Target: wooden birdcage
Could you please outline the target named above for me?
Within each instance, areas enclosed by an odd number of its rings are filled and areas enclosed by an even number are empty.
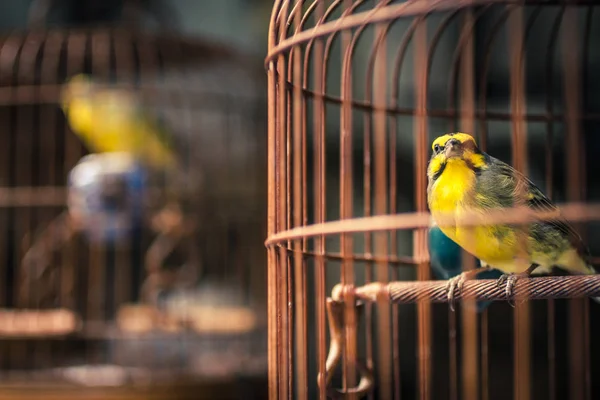
[[[598,220],[596,166],[598,111],[595,71],[600,22],[595,2],[563,1],[362,1],[275,1],[271,19],[267,59],[269,108],[269,201],[267,246],[269,257],[269,399],[312,399],[338,395],[343,398],[402,399],[521,399],[598,398],[599,392],[594,380],[600,361],[594,340],[600,308],[583,297],[600,294],[600,280],[595,276],[554,276],[517,280],[515,308],[494,280],[468,281],[461,292],[462,302],[455,313],[448,310],[445,280],[432,281],[428,252],[427,166],[433,139],[449,132],[472,132],[483,150],[525,172],[561,209],[562,215],[576,226],[595,255],[600,250],[593,222]],[[516,225],[543,217],[520,210],[488,217]],[[473,307],[474,299],[496,300],[481,314]],[[463,269],[472,268],[473,257],[464,257]]]
[[[221,45],[181,35],[174,27],[143,28],[143,20],[78,26],[49,28],[42,22],[49,9],[32,13],[32,29],[6,33],[0,39],[1,204],[0,255],[0,357],[1,361],[0,397],[20,399],[37,396],[69,398],[124,396],[145,398],[237,398],[245,392],[261,397],[266,364],[265,315],[266,298],[264,277],[254,272],[266,259],[261,245],[266,220],[263,196],[266,191],[264,141],[265,118],[260,63]],[[157,113],[181,146],[179,151],[186,169],[182,185],[196,188],[195,195],[173,213],[160,214],[130,235],[111,242],[91,241],[80,225],[73,223],[67,202],[69,173],[89,151],[70,128],[60,105],[64,81],[82,72],[108,88],[117,88],[133,92],[150,113]],[[38,6],[64,2],[34,2]]]

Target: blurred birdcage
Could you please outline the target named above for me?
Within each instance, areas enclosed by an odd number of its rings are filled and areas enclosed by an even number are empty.
[[[266,368],[266,298],[264,277],[255,271],[266,261],[261,242],[265,229],[265,122],[262,71],[252,58],[212,42],[183,36],[174,25],[150,26],[140,10],[132,6],[123,18],[113,12],[99,22],[82,16],[94,16],[94,9],[63,10],[59,8],[100,2],[33,1],[31,29],[6,33],[0,39],[1,208],[0,213],[0,357],[1,361],[0,398],[25,398],[42,394],[61,398],[82,397],[81,387],[104,391],[99,396],[128,395],[144,398],[238,398],[242,394],[261,396]],[[157,116],[176,148],[184,170],[177,183],[180,195],[174,203],[162,202],[166,182],[149,187],[148,171],[122,153],[86,154],[90,151],[73,132],[60,105],[66,80],[84,73],[103,89],[124,91],[148,114]],[[57,6],[64,19],[46,23]],[[125,6],[151,2],[122,1]]]
[[[547,277],[519,280],[516,291],[531,298],[512,307],[508,301],[497,301],[479,315],[473,305],[474,299],[508,300],[493,280],[466,282],[462,304],[455,313],[448,310],[445,281],[432,281],[427,248],[427,231],[430,221],[426,203],[427,167],[433,139],[447,132],[472,132],[483,150],[525,172],[560,207],[564,217],[574,222],[595,256],[600,251],[597,231],[599,185],[594,158],[599,145],[596,66],[600,61],[596,47],[600,39],[600,18],[594,1],[393,1],[389,0],[307,1],[275,1],[271,19],[267,59],[269,108],[269,199],[267,248],[269,260],[269,391],[271,399],[353,398],[488,399],[592,399],[600,395],[594,379],[600,367],[594,336],[598,329],[599,306],[582,297],[599,294],[597,277]],[[504,216],[508,223],[527,222],[517,211]],[[474,265],[464,261],[463,270]]]

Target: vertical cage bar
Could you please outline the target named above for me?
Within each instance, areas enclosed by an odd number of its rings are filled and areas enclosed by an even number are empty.
[[[291,153],[293,142],[293,93],[293,85],[299,84],[294,80],[293,73],[294,46],[287,54],[287,62],[285,65],[286,74],[281,84],[284,94],[284,100],[281,105],[285,107],[285,126],[282,130],[284,133],[282,151],[285,145],[285,153],[281,153],[283,156],[280,164],[283,169],[281,176],[285,176],[284,181],[282,197],[282,208],[285,200],[285,220],[283,230],[292,227],[292,182],[292,161],[295,155]],[[282,249],[280,249],[280,258],[285,261],[286,293],[287,298],[284,309],[286,310],[285,316],[287,335],[286,351],[285,355],[287,360],[287,373],[289,378],[288,397],[290,399],[294,398],[294,389],[297,378],[295,374],[296,369],[293,361],[294,359],[295,325],[294,320],[292,303],[293,297],[293,266],[291,257]],[[286,7],[286,20],[285,29],[287,30],[291,21],[290,16],[287,16],[288,10]],[[291,247],[292,243],[288,240],[287,248]],[[292,87],[287,86],[288,81]],[[293,6],[290,13],[294,12]],[[282,33],[282,39],[286,34]],[[284,7],[289,6],[287,2]]]
[[[323,223],[326,219],[326,170],[325,111],[325,103],[322,95],[317,95],[314,100],[314,125],[313,155],[314,203],[315,223]],[[326,292],[325,260],[323,256],[326,249],[324,236],[319,236],[315,238],[314,244],[317,255],[315,262],[316,310],[317,371],[319,375],[324,375],[326,366],[326,316],[325,312]],[[321,39],[317,39],[314,43],[314,54],[312,67],[314,72],[313,85],[317,93],[325,93],[326,83],[327,54],[325,54],[325,48]],[[321,24],[325,14],[325,5],[322,1],[316,5],[315,16],[315,26]],[[319,388],[319,399],[326,400],[326,386],[323,381]]]
[[[553,199],[554,185],[553,174],[554,176],[554,159],[553,152],[554,130],[554,78],[554,62],[556,43],[560,29],[560,25],[563,19],[564,7],[558,10],[552,27],[547,49],[546,59],[545,60],[547,66],[545,79],[547,93],[546,98],[546,113],[550,117],[546,124],[545,151],[545,179],[546,193],[551,200]],[[551,299],[547,301],[547,336],[548,382],[549,400],[555,400],[557,395],[556,372],[556,315],[555,300]]]
[[[33,122],[34,116],[34,110],[31,104],[17,105],[16,147],[15,152],[16,186],[32,187],[35,173],[32,167],[33,160],[34,126]],[[39,33],[30,32],[25,39],[17,62],[18,68],[17,76],[15,81],[17,86],[34,84],[35,65],[44,37]],[[24,236],[33,228],[33,208],[27,207],[15,212],[19,216],[15,230],[17,247],[15,253],[20,261],[32,242],[31,235]],[[21,306],[36,307],[40,305],[40,293],[32,287],[33,282],[29,281],[26,286],[24,296],[28,297],[21,300],[15,298],[16,304]],[[19,287],[21,271],[17,270],[15,275],[18,279],[15,283],[15,287]],[[18,263],[13,267],[18,268]]]
[[[465,299],[462,303],[461,313],[462,317],[462,372],[463,398],[475,400],[479,398],[479,384],[478,365],[479,343],[477,319],[477,302],[471,299]],[[473,11],[469,9],[463,12],[461,37],[466,38],[463,44],[460,68],[460,85],[461,113],[460,124],[462,132],[474,132],[475,102],[474,93],[474,78],[475,74],[474,65],[474,44],[472,32],[474,23]],[[462,251],[463,263],[462,267],[464,271],[475,269],[475,258],[465,251]]]
[[[490,400],[490,382],[489,345],[489,310],[486,308],[481,314],[480,322],[481,330],[481,363],[480,367],[481,373],[481,400]],[[484,63],[484,71],[481,75],[480,79],[479,107],[479,111],[485,114],[486,110],[486,104],[487,68],[489,64],[489,60],[490,54],[489,49],[486,45],[486,60]],[[478,136],[479,142],[479,148],[483,151],[487,151],[488,136],[487,127],[487,123],[485,118],[479,118],[478,124],[479,128]],[[473,32],[476,32],[478,26],[474,26]]]
[[[393,60],[393,66],[391,74],[391,96],[389,108],[393,109],[397,108],[400,102],[402,66],[408,52],[408,46],[412,37],[416,23],[414,22],[407,27]],[[389,213],[393,214],[397,213],[398,193],[397,183],[398,173],[397,151],[398,127],[398,116],[390,115],[389,140],[389,200],[390,204]],[[393,389],[394,399],[400,399],[402,394],[401,358],[400,349],[400,305],[392,303],[392,349]],[[391,231],[390,236],[390,254],[395,257],[398,253],[398,236],[396,231]],[[365,151],[369,149],[369,175],[373,174],[370,167],[371,157],[371,132],[365,129]],[[391,279],[398,281],[401,267],[394,264]],[[372,52],[369,64],[370,69],[374,68],[377,52]],[[389,22],[379,35],[387,35],[391,28]],[[367,269],[368,282],[372,282],[371,265]],[[370,95],[372,91],[371,81],[368,81],[367,93]],[[369,216],[371,215],[370,182],[369,183]],[[377,37],[378,42],[386,36]],[[368,234],[369,244],[372,236]],[[372,103],[371,95],[367,100]],[[364,119],[370,121],[370,115]],[[365,161],[365,171],[367,166]]]
[[[267,276],[268,302],[268,365],[269,399],[276,399],[278,395],[278,366],[277,347],[278,343],[277,294],[277,251],[275,247],[268,247],[268,272]],[[276,71],[275,62],[270,62],[268,69],[268,147],[267,152],[268,164],[267,168],[268,174],[268,198],[267,233],[269,237],[276,232],[275,223],[275,188],[276,184],[275,163],[275,157],[276,113],[277,109],[275,104],[277,100],[274,94],[276,91]]]
[[[15,187],[31,187],[34,179],[33,158],[34,130],[34,110],[31,104],[18,104],[16,108],[16,143],[14,163],[15,173]],[[15,236],[14,244],[15,264],[11,267],[15,270],[13,287],[18,288],[25,275],[18,268],[20,261],[32,242],[31,235],[26,235],[32,230],[34,222],[32,207],[28,207],[16,210],[15,224],[13,232]],[[30,32],[26,37],[17,60],[17,75],[15,81],[16,85],[32,85],[34,76],[36,72],[36,59],[44,37],[39,33]],[[47,294],[47,287],[40,291],[36,290],[34,280],[28,280],[24,286],[24,298],[20,299],[19,290],[15,291],[14,305],[18,307],[39,307]],[[14,365],[20,365],[26,368],[35,368],[38,360],[36,355],[38,344],[29,341],[14,344]],[[28,357],[33,353],[34,357]]]
[[[566,135],[565,139],[567,167],[567,200],[574,202],[583,200],[582,195],[582,168],[578,160],[583,151],[579,116],[581,105],[580,89],[581,85],[581,78],[580,51],[578,45],[580,36],[578,33],[579,23],[578,8],[566,6],[564,13],[561,40],[564,81]],[[589,366],[586,362],[586,352],[584,334],[585,325],[584,316],[584,303],[588,299],[570,299],[569,304],[569,331],[569,381],[570,397],[574,399],[586,399],[587,386],[586,377]]]
[[[340,219],[353,218],[353,185],[352,126],[353,122],[352,115],[352,80],[353,76],[352,61],[354,43],[351,30],[344,30],[341,35],[341,44],[342,70],[340,86],[341,90],[340,137]],[[356,377],[356,319],[355,306],[352,301],[346,301],[344,313],[345,334],[344,359],[344,388],[355,387],[357,382]],[[351,234],[342,234],[340,240],[342,261],[341,272],[341,284],[354,284],[354,268],[352,256],[353,252],[353,238]],[[352,6],[352,0],[344,0],[345,9],[350,10]],[[349,394],[348,399],[356,399],[355,394]]]
[[[373,177],[372,164],[373,116],[371,110],[366,110],[363,114],[363,211],[365,218],[373,215],[372,188]],[[374,339],[373,326],[373,304],[368,302],[365,306],[365,345],[366,367],[372,370],[374,365],[373,358],[373,343]],[[372,102],[373,91],[372,90],[373,84],[372,75],[368,71],[365,77],[365,95],[366,101]],[[373,234],[368,232],[363,235],[365,243],[364,253],[369,256],[373,254]],[[371,283],[374,279],[374,270],[372,262],[367,262],[365,266],[365,283]],[[368,400],[373,400],[375,395],[371,391],[368,395]]]
[[[512,156],[514,168],[527,175],[527,161],[526,127],[524,117],[526,111],[524,102],[525,96],[525,85],[524,68],[525,62],[523,58],[524,37],[523,26],[524,11],[523,7],[518,7],[515,11],[511,13],[508,19],[508,34],[510,58],[510,68],[511,86],[510,95],[511,99],[512,131]],[[531,395],[531,359],[530,342],[531,338],[530,315],[530,306],[528,300],[516,305],[514,313],[514,398],[518,400],[528,400]]]
[[[459,385],[458,381],[459,377],[458,370],[459,366],[458,353],[458,318],[457,313],[450,310],[448,310],[448,335],[449,357],[449,372],[448,376],[449,382],[449,400],[458,400],[459,396]],[[449,75],[448,106],[450,108],[456,107],[455,104],[456,100],[454,96],[456,84],[454,73]],[[457,122],[454,118],[448,120],[449,130],[453,132],[456,128]],[[464,257],[466,252],[462,251],[460,256]]]
[[[106,306],[107,300],[105,296],[108,263],[109,259],[107,253],[114,250],[102,243],[94,243],[90,243],[89,264],[89,272],[88,279],[89,283],[88,302],[88,319],[95,322],[106,320]],[[110,37],[107,31],[102,30],[91,35],[92,71],[93,75],[102,79],[108,79],[110,71]],[[101,119],[102,115],[96,115],[93,119]]]
[[[449,380],[449,400],[459,400],[458,383],[458,355],[457,334],[458,336],[457,327],[457,315],[455,312],[449,311],[448,325],[449,333],[449,372],[448,376]]]
[[[277,195],[278,202],[277,207],[277,232],[287,230],[287,197],[285,191],[288,186],[287,173],[287,142],[288,132],[287,128],[288,118],[288,110],[286,105],[287,95],[286,81],[287,61],[285,56],[281,55],[277,61],[278,75],[278,108],[279,114],[277,119],[278,131],[276,137],[278,154],[276,167],[278,176]],[[293,370],[290,359],[291,353],[291,334],[293,327],[289,318],[288,305],[290,301],[289,273],[290,264],[285,250],[280,247],[278,256],[279,264],[279,278],[277,283],[279,290],[279,311],[278,317],[280,324],[279,362],[281,375],[285,375],[285,379],[280,380],[280,386],[279,399],[292,398],[293,378]],[[280,41],[285,38],[287,27],[286,20],[288,13],[289,2],[282,5],[279,29]]]
[[[590,301],[583,301],[583,316],[584,348],[587,350],[584,352],[585,380],[585,396],[586,400],[592,399],[591,362],[591,336],[590,313]],[[580,88],[585,88],[589,86],[590,53],[591,33],[594,7],[589,5],[585,8],[586,12],[584,34],[582,42],[582,55],[580,59],[582,64],[580,68],[582,78]],[[578,157],[580,166],[580,182],[585,183],[580,186],[581,200],[587,200],[587,174],[586,161],[587,155],[584,150],[586,147],[586,140],[584,135],[580,135],[580,152]],[[586,95],[580,92],[580,108],[579,112],[586,112],[588,103]],[[587,236],[587,228],[582,234],[584,241]],[[581,121],[580,115],[578,120]]]
[[[398,201],[397,178],[397,121],[396,116],[392,115],[389,119],[390,123],[388,143],[389,151],[389,210],[389,214],[396,214]],[[400,347],[400,317],[398,304],[392,304],[392,349],[393,391],[393,398],[399,400],[401,396]],[[398,255],[398,235],[396,230],[390,231],[390,255],[394,256]],[[398,96],[396,77],[397,70],[395,66],[392,71],[393,72],[392,98],[390,105],[392,109],[397,106]],[[392,265],[392,280],[398,280],[401,266],[397,265]],[[387,25],[385,34],[390,31]]]
[[[305,185],[301,185],[304,178],[303,157],[303,139],[304,121],[302,87],[303,87],[302,52],[300,46],[295,46],[292,51],[293,63],[293,157],[293,183],[294,187],[293,210],[293,227],[303,226],[303,190]],[[307,374],[308,364],[307,330],[305,265],[302,254],[304,244],[297,239],[294,243],[294,280],[295,292],[294,297],[295,305],[295,362],[297,373],[296,383],[297,391],[297,398],[301,400],[308,398],[308,378]],[[294,18],[295,29],[299,29],[302,17],[303,1],[299,0],[295,5]]]
[[[14,276],[14,266],[10,264],[11,254],[15,251],[10,248],[10,239],[14,232],[14,223],[16,210],[7,209],[5,212],[5,220],[6,224],[5,229],[1,238],[4,239],[3,244],[5,256],[0,267],[4,278],[8,281]],[[6,187],[14,186],[14,175],[15,149],[17,145],[17,138],[12,132],[8,135],[5,157],[6,163],[1,173]],[[0,51],[0,61],[4,65],[10,65],[14,63],[17,55],[17,49],[21,44],[21,40],[16,35],[12,35],[6,38]],[[12,91],[7,93],[7,97],[6,104],[3,108],[3,119],[7,127],[12,131],[15,125],[15,119],[13,109],[10,105],[14,96]],[[2,355],[3,368],[9,367],[14,358],[15,346],[4,348],[5,352]],[[11,305],[14,306],[15,300],[14,291],[10,291],[10,286],[7,285],[6,290],[3,291],[2,305],[6,307]],[[0,74],[11,86],[16,84],[15,82],[14,71],[3,71]],[[7,371],[8,378],[10,376],[11,370]],[[17,287],[16,282],[11,285]]]
[[[278,81],[277,77],[278,71],[277,62],[271,61],[268,65],[267,75],[268,93],[267,105],[268,111],[267,170],[268,176],[267,191],[268,189],[267,235],[271,236],[277,232],[277,172],[276,159],[277,155],[278,113],[278,92],[277,87]],[[276,247],[268,247],[268,269],[267,278],[268,299],[267,303],[268,323],[268,366],[269,400],[278,399],[279,393],[279,380],[286,377],[280,377],[279,370],[279,357],[278,353],[279,341],[279,320],[278,315],[279,311],[278,294],[279,289],[277,284],[279,272]],[[280,1],[276,0],[273,7],[269,30],[269,47],[274,46],[276,41],[276,24]]]
[[[40,104],[40,119],[38,123],[40,132],[39,173],[46,176],[40,180],[42,185],[58,186],[58,175],[56,170],[57,162],[57,138],[58,134],[57,111],[54,107],[44,104]],[[64,32],[50,32],[44,44],[43,57],[41,65],[41,75],[40,84],[49,83],[55,83],[57,77],[61,51],[64,41]],[[44,228],[50,224],[57,213],[54,209],[41,209],[38,224]],[[49,343],[39,352],[42,359],[46,360],[47,366],[51,367],[54,363],[53,354],[54,343]],[[60,302],[60,282],[56,277],[52,283],[52,295],[55,306],[63,306]],[[38,90],[36,97],[41,99],[41,94]],[[55,254],[52,250],[52,260]]]
[[[415,101],[416,105],[414,127],[415,149],[415,199],[417,212],[423,212],[427,210],[426,191],[427,183],[426,176],[428,147],[427,142],[427,125],[428,121],[427,108],[427,91],[429,84],[429,78],[427,72],[428,59],[427,44],[427,18],[421,18],[417,23],[414,39],[414,62],[415,80],[417,87]],[[418,340],[419,396],[420,400],[426,400],[430,398],[431,362],[431,303],[426,300],[417,303]],[[427,251],[427,237],[425,229],[417,229],[414,233],[414,256],[417,263],[417,280],[430,280],[430,275],[429,263],[425,262]]]
[[[2,209],[0,212],[0,277],[7,280],[9,267],[8,262],[8,248],[9,222],[10,222],[9,213],[13,211],[9,209]],[[4,145],[0,147],[0,187],[9,187],[10,183],[10,156],[13,139],[11,134],[5,134]],[[11,121],[9,106],[5,104],[0,107],[0,126],[5,127],[10,127]],[[5,66],[7,56],[12,46],[5,46],[10,43],[10,37],[4,39],[0,39],[0,62]],[[8,285],[0,285],[0,307],[6,307],[8,300]],[[4,347],[0,353],[0,372],[3,368],[3,364],[6,356]],[[0,71],[0,76],[3,80],[6,79],[6,71]]]
[[[372,135],[372,114],[368,111],[363,114],[363,174],[363,204],[365,217],[372,216]],[[365,337],[366,367],[372,370],[374,365],[373,358],[373,339],[374,335],[373,330],[373,306],[370,302],[365,305]],[[365,255],[372,255],[373,251],[373,238],[372,234],[368,232],[364,234],[364,251]],[[367,284],[373,281],[374,277],[374,267],[372,262],[367,262],[365,268],[365,283]],[[367,96],[369,96],[371,90],[369,76],[367,76],[365,85]],[[374,395],[371,391],[368,395],[369,400],[374,400]]]
[[[386,115],[385,111],[386,103],[387,74],[386,69],[387,56],[385,39],[375,43],[377,47],[374,71],[373,101],[374,149],[375,167],[374,165],[375,185],[374,215],[385,215],[388,211],[386,191],[387,185],[387,152]],[[392,399],[392,366],[389,351],[391,344],[391,329],[390,304],[377,303],[377,329],[378,365],[376,369],[378,376],[380,398]],[[377,276],[376,280],[380,282],[388,282],[390,279],[388,265],[385,260],[388,254],[388,234],[384,232],[375,232],[374,237],[374,243],[375,255],[380,256],[381,260],[376,263]],[[385,34],[385,27],[378,24],[375,29],[375,38]]]
[[[77,245],[71,240],[63,249],[61,257],[61,302],[64,306],[83,313],[86,311],[79,304],[80,299],[78,290],[77,294],[74,289],[83,284],[82,280],[76,281],[78,277],[84,276],[80,268],[76,267],[80,265],[79,258],[80,252]],[[81,72],[84,66],[84,61],[86,45],[86,34],[80,33],[68,32],[67,46],[66,50],[67,66],[67,76],[70,77],[77,73]],[[63,171],[69,171],[82,155],[82,147],[79,140],[70,129],[68,123],[65,123],[64,140],[65,144],[63,166]],[[65,346],[68,344],[63,342]]]
[[[132,253],[133,249],[130,237],[128,235],[124,240],[120,242],[119,250],[120,250],[115,263],[114,304],[116,308],[125,303],[134,300],[130,291],[133,273],[132,269],[133,261]],[[132,38],[125,29],[116,31],[113,35],[113,42],[116,72],[115,76],[117,81],[126,80],[130,81],[134,75],[134,63],[132,51]]]
[[[136,90],[136,77],[138,83],[144,86],[148,83],[157,80],[155,72],[159,63],[158,55],[156,51],[156,42],[143,35],[136,34],[132,37],[138,57],[139,64],[136,73],[130,76],[129,82],[127,82],[128,90]],[[147,245],[150,241],[148,232],[145,231],[141,234],[143,239],[139,242],[136,250],[145,255],[142,259],[144,263],[140,277],[140,282],[148,282],[151,274],[160,273],[154,269],[162,267],[161,263],[148,263],[153,257],[148,255]],[[148,353],[143,355],[149,364],[154,362],[154,354]],[[174,54],[181,60],[178,46],[174,46],[172,50]],[[144,297],[144,293],[141,293],[142,300],[148,302],[150,298]],[[158,171],[162,177],[166,176],[164,171]],[[157,286],[152,290],[158,290]]]
[[[489,374],[489,330],[488,311],[487,309],[482,312],[480,321],[481,329],[481,367],[480,365],[481,373],[481,400],[489,400],[490,398],[489,383],[490,379]]]
[[[279,311],[278,313],[280,340],[278,348],[279,354],[279,359],[278,363],[281,374],[287,377],[280,381],[279,399],[290,398],[290,388],[292,384],[289,368],[289,337],[290,329],[287,310],[288,310],[288,259],[284,249],[280,248],[278,252],[278,280],[277,280]],[[286,143],[285,139],[286,135],[286,114],[285,102],[286,98],[285,65],[285,57],[281,57],[278,61],[277,65],[278,69],[278,99],[279,105],[278,109],[279,113],[277,120],[278,128],[276,139],[278,155],[276,159],[277,163],[276,167],[277,171],[278,193],[277,198],[278,202],[277,207],[277,232],[286,231],[286,209],[287,203],[284,191],[287,184],[285,177],[286,175]]]
[[[114,299],[113,306],[118,310],[121,305],[130,301],[134,301],[130,288],[133,280],[133,271],[132,269],[134,260],[132,252],[134,251],[129,234],[120,243],[114,267]],[[132,38],[125,29],[114,32],[112,36],[115,59],[115,80],[121,84],[121,80],[125,80],[132,84],[131,80],[135,76],[133,54]],[[120,363],[122,356],[118,346],[113,346],[113,351],[110,355],[112,362]],[[119,344],[127,342],[117,338]],[[128,85],[128,90],[133,90],[133,87]],[[135,251],[142,251],[142,248],[136,248]]]

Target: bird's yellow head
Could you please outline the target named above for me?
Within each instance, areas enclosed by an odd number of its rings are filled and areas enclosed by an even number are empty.
[[[64,85],[61,94],[61,106],[64,113],[68,120],[72,130],[78,135],[84,137],[88,135],[92,129],[94,122],[93,104],[91,100],[93,96],[94,84],[92,80],[89,76],[83,74],[79,74],[70,78]]]
[[[469,134],[457,132],[458,133],[449,133],[435,139],[432,144],[433,153],[428,166],[428,178],[435,180],[441,174],[449,163],[467,167],[473,169],[480,169],[486,166],[485,156],[478,148],[475,139]]]
[[[73,101],[82,98],[86,97],[90,92],[92,88],[93,83],[91,78],[84,74],[77,74],[69,79],[65,84],[61,93],[61,104],[63,111],[67,112]]]

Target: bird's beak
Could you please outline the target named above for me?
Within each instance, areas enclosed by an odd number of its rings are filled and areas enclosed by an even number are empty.
[[[459,141],[455,139],[450,139],[446,144],[445,148],[444,153],[447,159],[452,158],[461,157],[463,152],[461,145]]]

